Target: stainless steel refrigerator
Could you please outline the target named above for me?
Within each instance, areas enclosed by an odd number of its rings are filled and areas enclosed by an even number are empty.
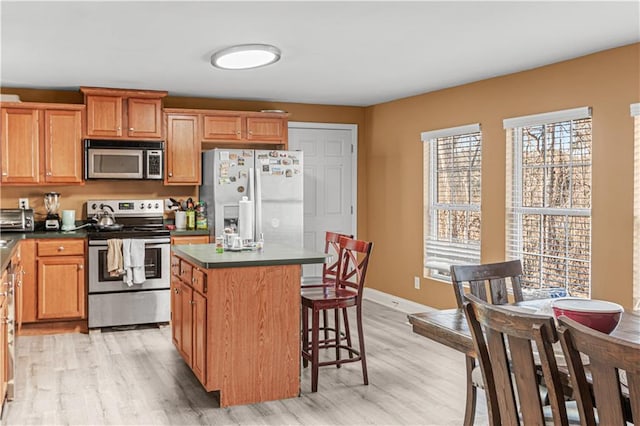
[[[219,236],[223,234],[225,228],[236,228],[244,226],[239,222],[241,214],[239,204],[243,196],[253,201],[253,241],[257,240],[262,232],[266,246],[270,243],[279,243],[303,248],[303,160],[302,151],[223,149],[218,148],[203,152],[202,170],[203,176],[199,199],[206,202],[208,220],[212,235]]]

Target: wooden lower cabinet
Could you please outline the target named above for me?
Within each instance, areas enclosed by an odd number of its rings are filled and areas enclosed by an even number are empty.
[[[209,235],[193,235],[191,236],[171,236],[171,245],[196,244],[209,244]]]
[[[220,407],[295,397],[300,393],[300,326],[299,287],[300,265],[283,265],[203,269],[173,253],[172,258],[172,333],[174,345],[207,391],[220,391]]]
[[[28,239],[21,241],[20,251],[21,259],[21,266],[23,271],[21,287],[17,292],[16,309],[17,317],[21,319],[22,324],[44,323],[54,321],[68,321],[83,320],[87,318],[86,300],[87,296],[85,259],[86,243],[85,239],[67,238],[57,239]]]
[[[202,382],[205,380],[206,366],[206,314],[207,300],[206,296],[193,289],[190,284],[184,281],[177,275],[172,275],[172,338],[173,342],[185,361],[192,369],[197,378]],[[182,261],[178,262],[187,263]]]
[[[84,273],[84,257],[74,256],[62,256],[58,257],[46,257],[38,258],[38,302],[37,319],[41,320],[52,319],[77,319],[85,317],[85,301],[86,295]]]
[[[8,299],[4,296],[0,296],[0,411],[4,403],[7,392],[9,367],[8,363],[9,359],[8,348],[8,328],[7,324],[8,312]],[[4,284],[8,281],[8,271],[2,271],[2,287],[5,288]]]

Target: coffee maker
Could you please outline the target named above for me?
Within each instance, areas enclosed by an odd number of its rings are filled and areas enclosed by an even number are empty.
[[[60,229],[60,217],[58,213],[60,205],[60,193],[53,192],[49,192],[44,195],[44,204],[47,211],[47,214],[45,222],[45,230],[49,230],[56,231]]]

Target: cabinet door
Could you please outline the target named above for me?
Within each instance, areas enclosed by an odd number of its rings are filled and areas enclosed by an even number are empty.
[[[192,369],[199,380],[204,383],[206,379],[206,323],[207,299],[196,291],[193,291],[193,346]]]
[[[161,99],[135,98],[129,98],[127,103],[128,109],[128,126],[127,133],[129,137],[140,138],[162,138],[162,132]]]
[[[242,116],[238,115],[205,115],[203,118],[203,140],[209,140],[216,141],[221,140],[225,141],[242,140]]]
[[[82,113],[78,110],[45,110],[44,114],[45,130],[44,134],[45,166],[45,181],[55,183],[82,183]]]
[[[8,368],[8,328],[6,323],[8,316],[8,303],[6,297],[1,297],[0,306],[0,408],[4,402],[7,390]],[[3,273],[2,281],[5,282],[5,277]]]
[[[120,96],[106,96],[86,95],[87,115],[87,135],[97,137],[118,137],[122,136],[122,124],[123,110],[122,112],[123,98]]]
[[[38,319],[56,319],[79,318],[85,317],[85,282],[84,257],[70,256],[63,256],[59,257],[48,257],[38,258],[38,304],[37,315]]]
[[[182,300],[180,281],[177,275],[171,276],[171,316],[172,338],[174,345],[178,350],[180,352],[182,352],[181,344],[182,340]]]
[[[167,136],[165,184],[184,185],[184,184],[195,185],[199,185],[201,181],[201,156],[200,141],[198,135],[198,115],[179,115],[167,114]]]
[[[193,315],[192,302],[193,292],[191,288],[183,282],[180,282],[181,304],[182,313],[181,324],[181,341],[180,346],[183,357],[188,365],[192,366],[193,352],[193,342],[192,338],[193,326]]]
[[[39,179],[39,122],[38,109],[2,108],[1,112],[2,118],[2,131],[0,139],[2,166],[1,177],[2,183],[37,183]]]
[[[247,117],[247,140],[260,141],[278,141],[278,142],[286,140],[285,133],[287,131],[286,126],[286,121],[280,118],[268,117]]]
[[[20,301],[16,300],[16,302],[21,304],[15,308],[22,310],[22,323],[31,323],[37,321],[37,302],[36,263],[35,256],[36,250],[35,248],[36,240],[32,239],[25,239],[20,242],[21,246],[20,250],[21,256],[21,262],[23,270],[22,279],[22,289],[20,293]]]

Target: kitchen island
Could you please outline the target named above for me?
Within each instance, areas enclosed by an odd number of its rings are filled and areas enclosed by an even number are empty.
[[[179,352],[207,391],[219,391],[220,407],[295,397],[299,395],[300,383],[300,281],[302,264],[324,263],[327,256],[323,253],[269,243],[262,251],[249,251],[216,253],[214,244],[172,246],[171,279],[172,339]]]

